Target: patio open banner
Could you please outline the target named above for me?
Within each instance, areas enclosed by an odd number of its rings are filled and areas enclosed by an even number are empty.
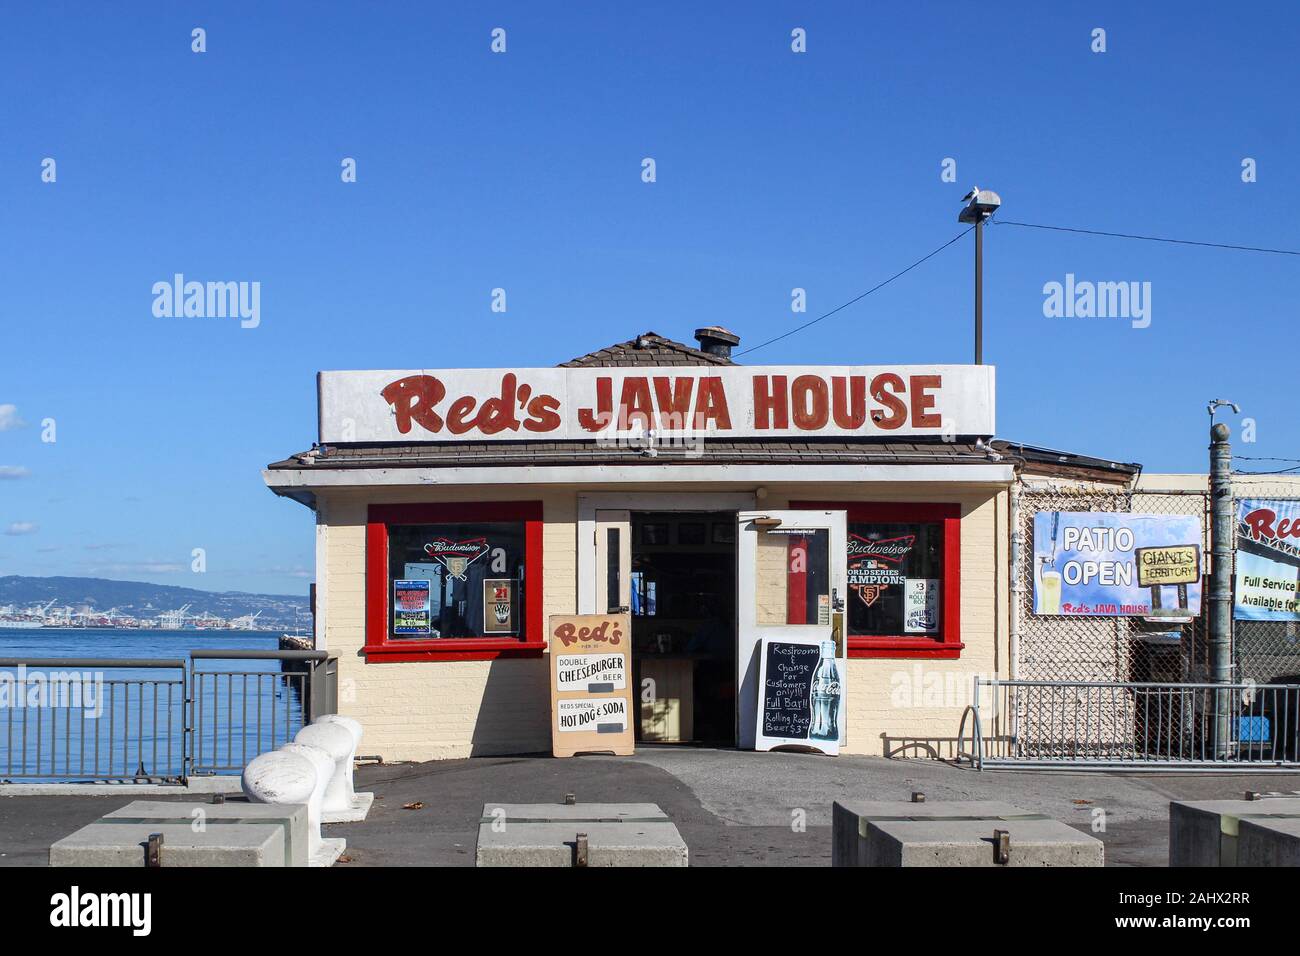
[[[1300,500],[1240,499],[1237,503],[1236,565],[1234,587],[1234,618],[1244,620],[1300,621]]]
[[[1105,512],[1050,512],[1036,512],[1034,523],[1034,613],[1040,615],[1086,616],[1123,616],[1189,618],[1199,614],[1201,601],[1202,527],[1198,517]]]

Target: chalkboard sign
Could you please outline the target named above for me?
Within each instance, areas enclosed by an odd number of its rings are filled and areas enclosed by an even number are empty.
[[[828,656],[823,654],[824,642],[814,638],[763,638],[759,644],[760,672],[755,749],[762,751],[784,746],[814,749],[830,754],[838,754],[839,724],[842,719],[842,663],[834,657],[833,643]]]

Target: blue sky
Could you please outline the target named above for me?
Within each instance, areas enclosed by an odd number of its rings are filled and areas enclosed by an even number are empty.
[[[0,14],[0,261],[3,265],[0,407],[0,514],[0,574],[87,574],[209,588],[304,593],[312,568],[311,512],[264,489],[259,468],[311,444],[315,427],[314,371],[322,368],[546,366],[649,329],[687,341],[696,326],[723,323],[752,345],[845,301],[957,234],[960,198],[974,183],[1002,193],[1005,219],[1286,248],[1300,247],[1296,106],[1300,14],[1292,4],[794,3],[711,4],[137,3],[9,4]],[[1208,398],[1233,398],[1257,423],[1257,441],[1239,452],[1295,457],[1300,438],[1289,330],[1295,327],[1297,259],[1070,235],[995,224],[986,235],[986,360],[998,366],[1000,436],[1144,464],[1149,471],[1204,470]],[[951,363],[971,360],[970,236],[897,282],[806,332],[742,359],[754,363]],[[261,282],[261,325],[243,330],[235,319],[155,318],[151,286],[180,272],[192,279]],[[1043,284],[1070,274],[1094,281],[1150,281],[1152,323],[1043,317]],[[791,288],[807,289],[808,315],[791,314]],[[490,312],[492,288],[507,289],[508,313]],[[358,182],[340,182],[342,158],[356,158]],[[192,28],[207,30],[207,53],[191,52]],[[489,51],[494,27],[506,29],[507,53]],[[207,573],[189,571],[194,547],[206,549]],[[641,182],[642,158],[656,159],[657,183]],[[793,28],[807,30],[807,53],[790,51]],[[1244,157],[1258,161],[1258,182],[1241,182]],[[57,160],[57,182],[41,182],[43,158]],[[1095,27],[1106,29],[1106,53],[1090,52]],[[57,442],[41,442],[43,419],[56,420]],[[957,160],[957,182],[941,181],[941,163]]]

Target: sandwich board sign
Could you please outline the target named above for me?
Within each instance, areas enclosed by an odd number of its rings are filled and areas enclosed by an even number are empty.
[[[793,637],[763,637],[759,645],[759,693],[755,747],[757,751],[773,750],[779,747],[814,750],[830,755],[838,755],[840,732],[844,720],[842,684],[832,642],[815,638]]]
[[[618,755],[632,755],[634,751],[630,647],[630,615],[624,614],[552,615],[549,620],[549,655],[551,662],[551,725],[554,757],[570,757],[580,753],[612,753]]]

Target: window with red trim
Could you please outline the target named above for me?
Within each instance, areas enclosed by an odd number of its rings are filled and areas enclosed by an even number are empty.
[[[958,658],[963,645],[960,639],[960,505],[953,504],[794,502],[790,507],[813,510],[843,510],[847,512],[848,593],[846,599],[849,657]]]
[[[485,502],[452,504],[372,505],[368,514],[366,563],[367,583],[366,656],[371,661],[452,660],[487,659],[506,656],[537,656],[544,647],[541,586],[542,558],[542,511],[540,502]]]

